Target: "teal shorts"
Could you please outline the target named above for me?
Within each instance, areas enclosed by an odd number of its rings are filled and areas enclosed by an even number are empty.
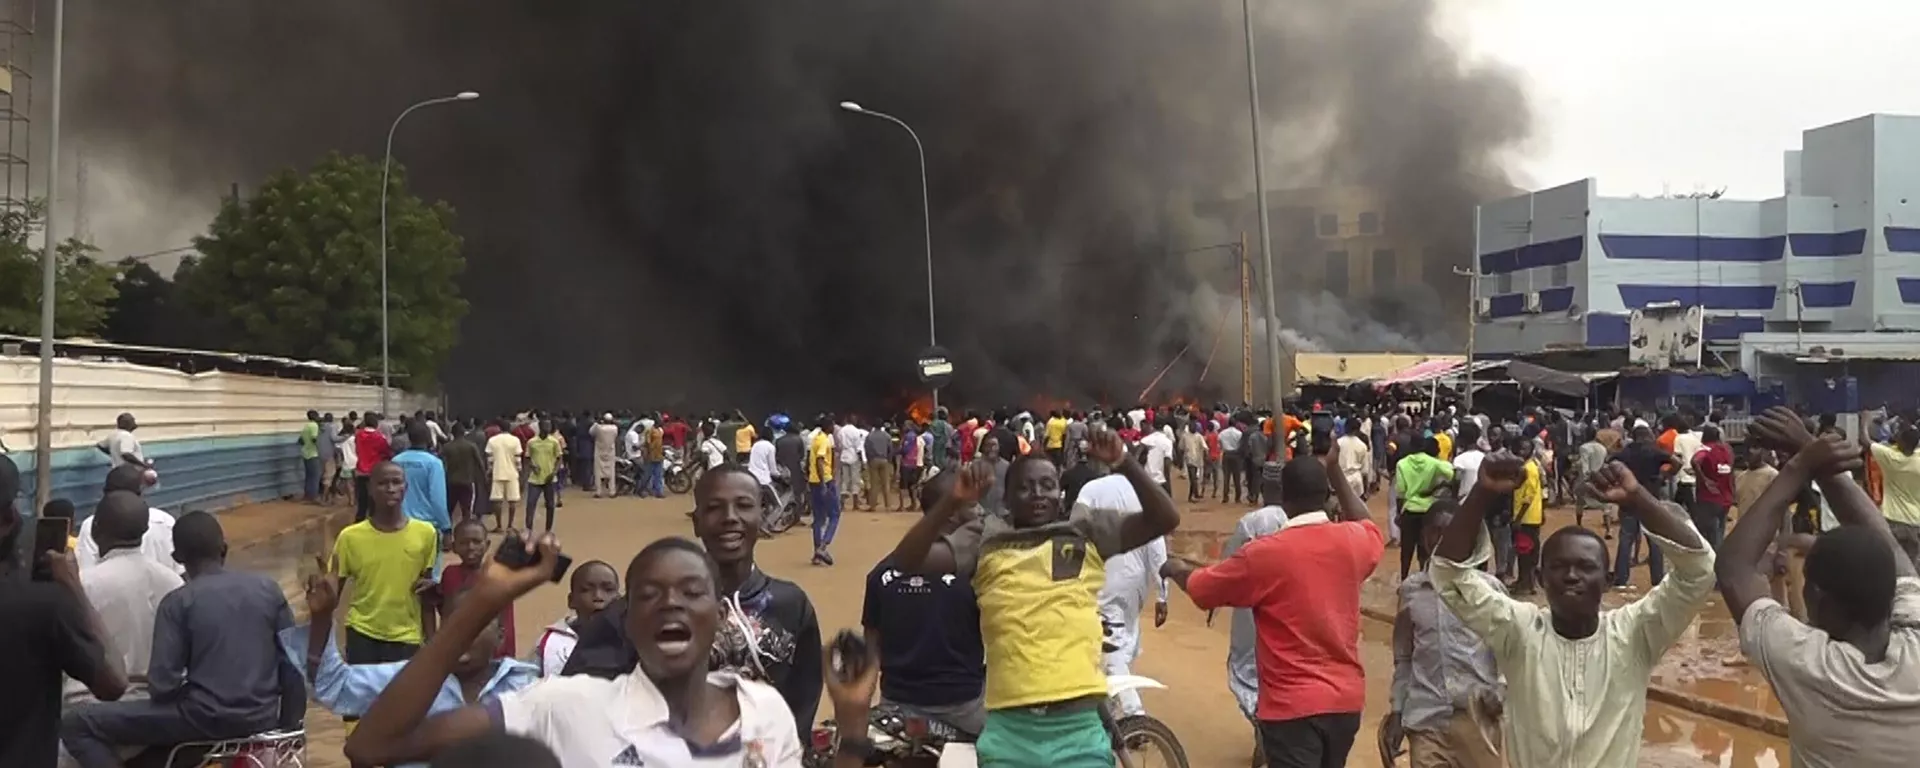
[[[1111,742],[1096,708],[1066,713],[1044,714],[1024,709],[988,711],[984,728],[976,743],[980,766],[1068,768],[1111,768],[1115,763]]]

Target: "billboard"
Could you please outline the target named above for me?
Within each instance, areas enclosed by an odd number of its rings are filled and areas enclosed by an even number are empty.
[[[1701,306],[1682,306],[1676,303],[1664,306],[1656,305],[1631,311],[1629,319],[1628,364],[1658,370],[1676,367],[1696,367],[1700,365],[1704,349],[1703,338],[1704,313]]]

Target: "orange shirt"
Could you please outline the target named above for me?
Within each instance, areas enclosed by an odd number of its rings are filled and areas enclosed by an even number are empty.
[[[1674,452],[1677,438],[1677,431],[1672,429],[1667,429],[1656,438],[1656,443],[1666,452],[1670,454]],[[1662,466],[1673,468],[1672,462],[1668,462]]]
[[[1865,467],[1866,490],[1872,501],[1877,505],[1882,505],[1884,497],[1884,471],[1873,458],[1872,453],[1868,452],[1866,456]]]
[[[1279,441],[1284,445],[1284,459],[1289,461],[1293,458],[1294,446],[1291,435],[1305,426],[1302,421],[1290,414],[1282,416],[1282,428],[1284,432]]]

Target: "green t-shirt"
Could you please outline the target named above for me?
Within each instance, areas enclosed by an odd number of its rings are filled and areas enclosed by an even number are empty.
[[[555,476],[560,450],[559,440],[551,436],[539,436],[529,441],[528,446],[529,461],[531,468],[527,481],[532,484],[543,485],[550,483]]]
[[[320,427],[318,423],[310,420],[305,423],[299,437],[300,450],[302,459],[313,459],[319,457],[318,441],[320,434]]]
[[[1397,462],[1395,476],[1395,490],[1403,501],[1403,511],[1410,514],[1423,514],[1432,506],[1440,480],[1450,480],[1453,476],[1453,468],[1450,463],[1423,452],[1416,452]]]

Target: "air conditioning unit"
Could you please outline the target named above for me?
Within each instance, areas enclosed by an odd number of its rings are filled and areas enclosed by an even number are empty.
[[[1542,311],[1542,305],[1541,294],[1537,292],[1529,292],[1525,294],[1525,303],[1524,308],[1527,313],[1538,313]]]
[[[1478,317],[1485,318],[1489,316],[1491,312],[1491,303],[1489,298],[1480,298],[1475,301],[1474,311]]]

